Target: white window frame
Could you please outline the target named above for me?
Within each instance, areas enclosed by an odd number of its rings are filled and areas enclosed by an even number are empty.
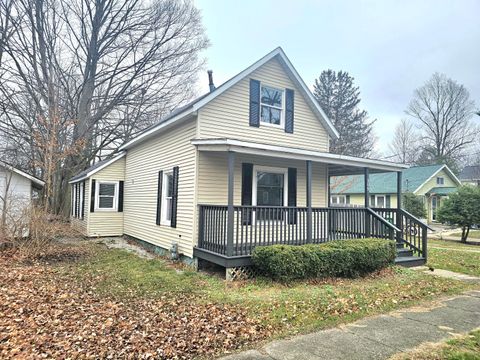
[[[284,128],[285,126],[285,89],[284,89],[274,86],[269,85],[262,82],[260,82],[260,97],[259,101],[260,107],[259,122],[261,126],[266,125],[264,126],[269,126],[277,128]],[[276,90],[278,90],[282,92],[282,106],[280,107],[274,106],[267,104],[262,103],[262,87],[270,88]],[[262,121],[262,106],[266,106],[272,108],[280,110],[280,124],[275,124]]]
[[[375,195],[375,203],[374,207],[379,208],[378,203],[378,198],[382,198],[383,196],[383,207],[380,208],[386,208],[386,196],[385,194],[381,194],[379,195]]]
[[[284,202],[283,206],[288,206],[288,168],[261,166],[254,165],[253,170],[253,174],[252,197],[252,202],[253,206],[257,206],[257,182],[258,172],[266,172],[280,174],[284,174]]]
[[[346,195],[331,195],[330,202],[331,204],[336,205],[347,205]],[[343,203],[339,202],[340,199],[343,199]],[[337,201],[337,202],[334,201],[334,197]]]
[[[444,177],[438,176],[436,179],[436,184],[439,185],[443,185],[445,184]],[[440,179],[441,181],[441,182],[439,181]]]
[[[95,187],[95,211],[106,212],[114,212],[118,210],[118,197],[119,181],[118,181],[96,180]],[[99,206],[100,194],[100,184],[111,184],[115,185],[114,190],[113,207],[111,208],[100,208]]]
[[[161,215],[160,224],[163,225],[167,226],[171,226],[171,219],[167,219],[166,217],[167,213],[167,192],[168,180],[168,176],[172,176],[173,178],[173,172],[174,171],[170,170],[168,171],[164,171],[163,174],[162,184]],[[174,197],[168,197],[172,199]]]

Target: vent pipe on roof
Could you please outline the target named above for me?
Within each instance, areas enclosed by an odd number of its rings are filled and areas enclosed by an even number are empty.
[[[207,73],[208,73],[209,83],[209,87],[211,93],[214,89],[215,91],[215,86],[213,82],[213,72],[212,70],[208,70]]]

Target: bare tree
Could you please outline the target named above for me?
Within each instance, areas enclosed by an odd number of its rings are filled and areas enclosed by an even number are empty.
[[[466,147],[474,141],[476,134],[475,127],[470,121],[474,111],[474,103],[470,98],[469,93],[465,87],[442,74],[435,73],[424,85],[416,90],[406,112],[418,121],[422,131],[421,135],[423,158],[429,159],[433,162],[445,162],[453,166],[461,156]]]
[[[395,131],[394,137],[391,144],[390,143],[389,148],[391,155],[389,158],[395,161],[400,162],[404,164],[413,164],[418,156],[419,136],[415,128],[413,123],[406,119],[402,119],[400,123],[396,126]]]
[[[29,170],[44,178],[46,183],[47,206],[57,212],[68,209],[67,183],[71,175],[87,166],[106,149],[114,149],[151,123],[158,121],[163,114],[192,97],[192,84],[202,63],[199,54],[208,44],[201,22],[200,14],[190,1],[175,0],[5,0],[9,7],[2,5],[1,21],[10,25],[0,38],[3,57],[0,78],[0,133],[10,141],[0,145],[31,166]]]

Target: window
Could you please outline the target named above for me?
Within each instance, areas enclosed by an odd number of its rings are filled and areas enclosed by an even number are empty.
[[[376,195],[375,198],[375,204],[374,206],[378,208],[385,208],[386,206],[386,199],[385,195]]]
[[[261,106],[261,114],[260,118],[261,122],[265,124],[269,124],[277,126],[283,126],[283,95],[284,91],[279,89],[267,86],[262,85],[261,88],[260,104]]]
[[[442,177],[437,177],[436,181],[437,185],[444,185],[444,178]]]
[[[254,166],[253,191],[253,204],[257,206],[269,206],[273,207],[278,206],[287,206],[288,196],[288,169],[281,168],[261,167]],[[273,219],[280,219],[282,215],[282,211],[268,211],[264,212],[260,211],[258,215],[260,220]]]
[[[344,195],[332,195],[331,198],[331,205],[346,205],[346,196]]]
[[[173,185],[173,172],[163,173],[162,190],[162,213],[161,211],[162,217],[162,224],[170,226],[171,222],[172,214],[172,207]]]
[[[118,182],[106,182],[96,181],[96,189],[95,208],[98,210],[115,210],[115,212],[117,208],[118,188]]]

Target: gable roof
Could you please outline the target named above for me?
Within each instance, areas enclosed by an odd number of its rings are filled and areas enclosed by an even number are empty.
[[[196,114],[197,111],[256,70],[274,58],[278,59],[281,64],[295,85],[299,88],[307,103],[325,128],[328,133],[332,138],[337,139],[339,134],[318,103],[280,46],[272,51],[250,66],[209,93],[205,94],[186,105],[174,111],[164,118],[158,123],[146,129],[136,137],[120,147],[121,150],[127,149],[153,136],[172,123],[185,119]]]
[[[450,169],[444,164],[413,167],[402,170],[402,188],[403,192],[416,192],[440,171],[444,169],[457,185],[462,185]],[[397,193],[397,175],[393,172],[388,173],[383,173],[371,174],[369,177],[369,185],[370,193],[374,194]],[[356,194],[364,192],[364,179],[363,175],[355,175],[351,176],[336,177],[331,181],[332,187],[332,193],[349,194]]]
[[[31,182],[39,187],[43,187],[45,185],[44,181],[19,169],[5,162],[0,160],[0,166],[6,169],[30,180]]]
[[[480,180],[480,165],[476,165],[476,166],[465,166],[459,175],[459,179],[464,181],[469,180]]]
[[[69,184],[81,181],[90,177],[94,174],[101,170],[120,159],[124,157],[127,154],[124,152],[121,153],[109,159],[106,159],[98,162],[94,164],[88,168],[84,170],[70,179]]]

